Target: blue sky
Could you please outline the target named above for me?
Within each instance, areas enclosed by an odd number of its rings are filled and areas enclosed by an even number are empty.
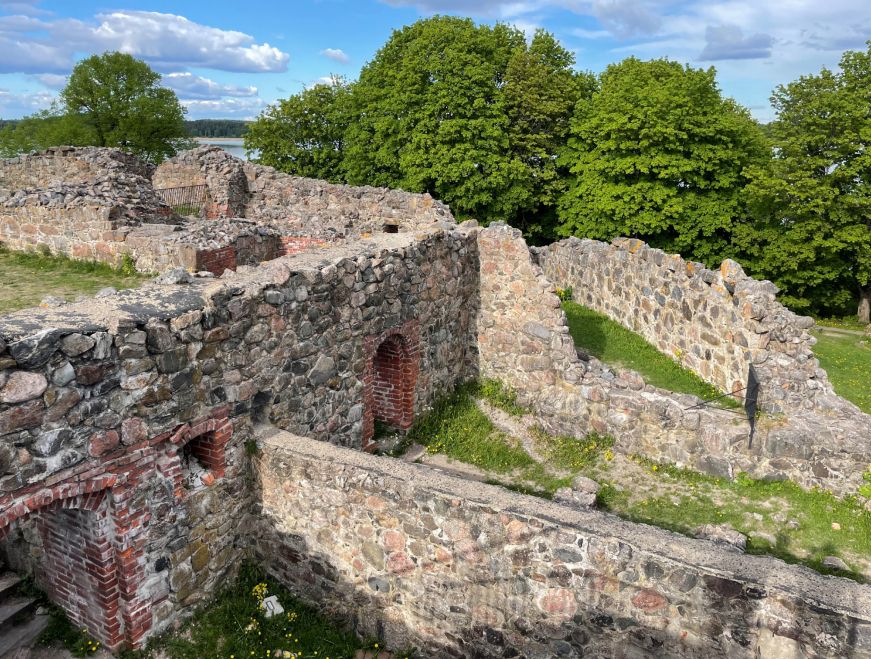
[[[0,118],[16,118],[49,106],[76,60],[96,52],[119,49],[146,60],[164,76],[163,83],[175,90],[193,118],[252,118],[274,100],[286,97],[334,73],[353,78],[395,29],[436,12],[469,15],[482,22],[509,21],[531,34],[538,26],[549,30],[576,54],[578,68],[599,72],[611,63],[632,55],[645,59],[663,56],[700,67],[716,66],[721,88],[766,122],[773,116],[767,100],[774,86],[817,71],[823,66],[835,67],[844,49],[863,49],[871,34],[871,2],[860,0],[451,0],[204,0],[147,1],[75,0],[0,0]]]

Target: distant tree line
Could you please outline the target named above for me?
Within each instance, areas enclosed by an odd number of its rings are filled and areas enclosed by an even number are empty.
[[[200,119],[198,120],[186,120],[184,123],[187,134],[191,137],[207,137],[211,138],[232,137],[236,138],[245,136],[249,122],[242,120],[220,119]]]
[[[289,173],[354,184],[371,184],[429,193],[449,203],[459,219],[473,217],[484,223],[501,220],[522,229],[533,243],[574,235],[608,240],[621,234],[714,266],[727,256],[741,261],[752,275],[770,278],[782,288],[782,299],[797,311],[827,315],[855,312],[867,322],[871,313],[871,85],[871,50],[844,53],[838,72],[825,70],[778,87],[771,98],[778,118],[763,128],[743,107],[720,93],[714,68],[698,69],[667,60],[641,61],[632,57],[609,66],[600,76],[574,69],[574,56],[544,30],[527,40],[521,31],[508,25],[477,25],[469,19],[436,16],[395,31],[354,83],[337,78],[276,103],[248,126],[245,149],[259,151],[259,161]]]

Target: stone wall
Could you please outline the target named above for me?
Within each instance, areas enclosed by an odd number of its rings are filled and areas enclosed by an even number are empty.
[[[543,425],[553,433],[583,436],[593,431],[615,437],[615,450],[690,467],[730,479],[741,471],[758,478],[790,478],[806,487],[820,486],[844,495],[854,493],[861,484],[871,444],[871,418],[848,402],[833,395],[826,398],[826,408],[790,410],[788,415],[769,415],[757,420],[752,443],[750,423],[740,412],[700,406],[699,398],[653,388],[636,373],[611,369],[593,360],[583,361],[577,356],[552,284],[534,262],[519,231],[498,223],[480,231],[478,242],[481,273],[478,324],[479,369],[482,375],[503,381],[519,392],[520,398],[541,416]]]
[[[332,184],[318,180],[289,176],[267,167],[245,162],[244,167],[249,195],[245,210],[245,217],[267,221],[285,228],[288,234],[326,237],[385,232],[385,225],[393,225],[397,231],[412,231],[443,223],[454,224],[454,219],[447,205],[435,200],[428,194],[415,194],[402,191],[366,186],[360,187]]]
[[[4,190],[9,193],[21,190],[30,190],[54,188],[66,185],[91,185],[111,174],[124,175],[132,175],[146,179],[150,177],[151,167],[129,154],[117,150],[94,147],[54,147],[38,153],[25,155],[0,161],[0,197]]]
[[[155,188],[166,188],[208,185],[209,199],[205,213],[207,217],[243,217],[274,225],[287,235],[325,239],[383,232],[386,225],[392,225],[399,231],[411,231],[438,223],[454,223],[449,207],[426,194],[413,194],[398,190],[330,184],[324,181],[287,175],[272,168],[236,159],[218,146],[203,146],[182,153],[158,166],[152,178]]]
[[[104,559],[126,579],[118,588],[95,575],[90,587],[117,604],[118,619],[99,621],[89,628],[111,647],[138,642],[208,595],[239,555],[242,511],[251,507],[246,498],[244,444],[253,423],[267,421],[314,438],[360,448],[366,439],[364,418],[392,421],[386,409],[371,406],[375,394],[368,368],[385,340],[416,342],[410,356],[415,373],[403,395],[413,415],[475,372],[473,348],[478,274],[474,235],[436,231],[426,235],[383,235],[379,239],[281,258],[257,268],[240,268],[218,280],[193,278],[182,285],[152,285],[83,303],[14,313],[0,319],[0,534],[10,533],[9,553],[44,559],[46,536],[27,531],[26,523],[65,525],[69,520],[52,519],[54,502],[65,501],[62,507],[93,512],[82,495],[103,492],[111,525],[89,514],[77,520],[100,522],[90,538],[109,552]],[[44,572],[48,589],[77,621],[82,613],[75,608],[84,595],[58,589],[61,573]]]
[[[158,165],[152,177],[152,183],[156,189],[161,189],[204,185],[208,186],[208,196],[204,216],[209,218],[232,217],[244,217],[248,194],[246,177],[243,168],[243,161],[232,156],[221,147],[213,146],[201,146],[192,150],[184,151]]]
[[[817,399],[833,395],[832,387],[811,350],[815,342],[809,331],[813,326],[812,318],[799,317],[776,301],[777,288],[770,282],[756,280],[745,275],[738,263],[728,260],[716,271],[648,246],[638,240],[616,239],[612,244],[572,238],[534,251],[545,273],[554,284],[563,288],[571,287],[575,301],[604,314],[650,341],[653,345],[724,392],[735,392],[742,401],[750,363],[754,365],[762,383],[760,405],[769,412],[813,407]]]
[[[415,647],[425,657],[766,657],[871,657],[871,592],[867,586],[821,575],[773,559],[730,552],[708,541],[690,539],[591,510],[580,511],[480,483],[461,480],[426,467],[324,445],[279,431],[263,436],[256,468],[263,516],[256,534],[259,561],[296,593],[331,614],[348,620],[361,635],[382,638],[389,648]]]

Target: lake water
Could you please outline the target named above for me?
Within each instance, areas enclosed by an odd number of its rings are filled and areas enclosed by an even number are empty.
[[[219,146],[235,157],[247,160],[242,138],[194,138],[198,144]],[[256,158],[256,153],[253,154]]]

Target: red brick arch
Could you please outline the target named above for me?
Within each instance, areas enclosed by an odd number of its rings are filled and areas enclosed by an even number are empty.
[[[373,439],[376,419],[400,429],[407,429],[413,424],[415,388],[420,369],[421,352],[418,321],[412,320],[377,335],[373,335],[364,339],[364,348],[367,358],[367,365],[364,377],[364,410],[362,440],[362,450],[375,450]]]
[[[72,508],[93,511],[102,503],[107,489],[115,486],[119,479],[115,474],[83,482],[81,481],[69,482],[38,490],[7,504],[0,516],[0,539],[4,538],[14,522],[25,519],[37,512],[48,512],[52,510]]]
[[[16,522],[21,522],[33,516],[42,542],[44,554],[38,579],[53,601],[63,608],[73,623],[84,628],[109,648],[116,649],[125,644],[125,630],[134,632],[138,621],[129,614],[123,593],[132,586],[134,598],[140,575],[136,570],[125,569],[123,550],[129,544],[118,526],[114,514],[119,476],[111,475],[82,482],[68,482],[39,490],[19,499],[5,510],[0,519],[0,538],[4,537]]]

